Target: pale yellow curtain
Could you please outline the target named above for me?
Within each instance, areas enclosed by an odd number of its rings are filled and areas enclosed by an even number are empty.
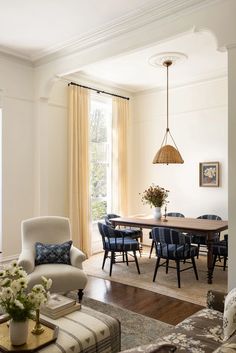
[[[129,101],[118,97],[114,97],[113,100],[113,165],[113,203],[113,212],[117,213],[121,215],[127,215],[128,210],[127,179],[127,167],[127,130],[129,115]]]
[[[69,215],[71,226],[73,244],[79,248],[89,256],[91,254],[90,235],[90,213],[89,190],[89,157],[88,152],[89,110],[89,97],[88,90],[71,84],[68,88],[69,92],[68,143],[68,172],[69,194]]]

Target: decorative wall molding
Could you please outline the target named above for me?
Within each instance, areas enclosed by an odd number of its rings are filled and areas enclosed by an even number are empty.
[[[145,5],[131,12],[129,12],[125,15],[107,23],[104,25],[79,37],[74,38],[68,41],[51,47],[41,51],[35,55],[30,57],[27,57],[13,50],[0,46],[0,51],[4,52],[5,55],[17,57],[23,62],[28,63],[33,63],[33,66],[38,66],[65,56],[85,49],[100,43],[127,33],[156,21],[162,20],[166,18],[171,19],[177,18],[181,15],[198,10],[218,1],[220,0],[158,0],[158,4],[156,0],[151,0]]]
[[[2,257],[1,255],[0,259],[0,263],[8,263],[10,262],[18,259],[20,254],[15,254],[17,255],[4,256]]]
[[[8,49],[5,48],[0,45],[0,60],[2,57],[3,61],[4,59],[10,61],[21,64],[26,66],[33,67],[34,65],[30,57],[27,57],[23,55],[20,55],[18,52]]]
[[[32,99],[20,97],[14,96],[4,95],[4,99],[15,100],[21,101],[29,103],[33,103],[32,104],[36,101],[32,98]],[[1,95],[1,90],[0,92],[0,97]]]
[[[227,71],[223,70],[220,72],[218,72],[213,75],[211,75],[203,77],[199,77],[195,80],[182,84],[177,85],[172,85],[170,88],[170,90],[172,90],[185,87],[189,87],[210,82],[217,80],[226,79],[228,75]],[[160,88],[155,88],[134,92],[133,93],[134,96],[138,96],[155,93],[155,92],[166,91],[166,87],[158,87]]]

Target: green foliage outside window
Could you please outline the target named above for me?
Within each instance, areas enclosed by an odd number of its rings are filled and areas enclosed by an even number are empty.
[[[103,109],[96,109],[92,111],[90,119],[90,182],[91,204],[92,220],[99,220],[103,218],[107,212],[107,201],[103,200],[107,198],[107,123],[105,115]]]

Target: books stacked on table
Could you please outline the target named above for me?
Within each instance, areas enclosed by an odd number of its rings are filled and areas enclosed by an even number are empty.
[[[47,316],[53,319],[57,319],[68,314],[80,309],[81,305],[75,300],[59,294],[51,294],[49,301],[43,306],[42,307],[40,311],[42,314]]]

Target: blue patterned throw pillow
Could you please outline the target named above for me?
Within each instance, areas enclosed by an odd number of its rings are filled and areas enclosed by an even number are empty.
[[[45,244],[38,242],[35,243],[35,250],[36,254],[35,261],[35,265],[54,263],[63,264],[71,264],[70,259],[70,250],[72,243],[72,241],[68,241],[61,244]]]

